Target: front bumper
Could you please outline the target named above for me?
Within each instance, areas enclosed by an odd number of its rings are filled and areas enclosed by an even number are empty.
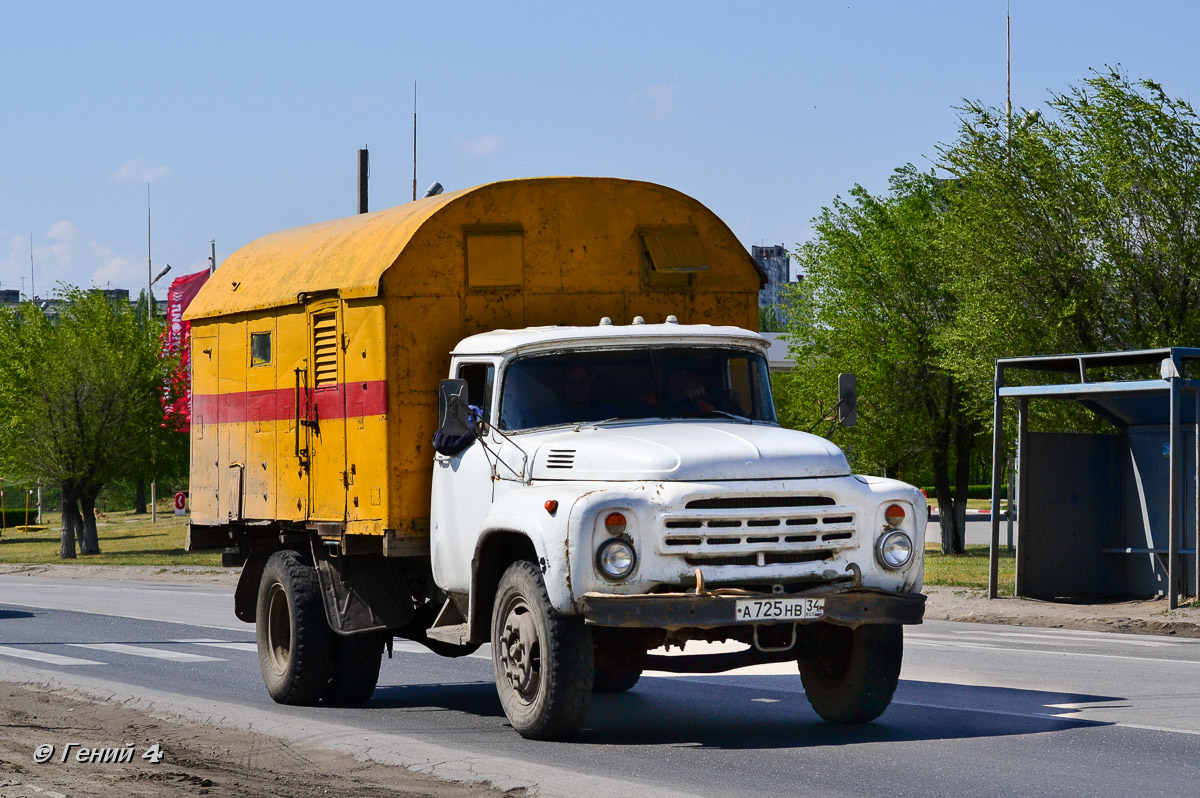
[[[737,622],[735,610],[736,601],[746,599],[821,598],[825,600],[823,616],[812,620],[764,621],[760,623],[808,623],[823,622],[852,627],[868,624],[921,624],[927,598],[922,594],[909,594],[868,587],[837,587],[829,586],[784,596],[740,590],[718,590],[700,594],[682,593],[626,595],[587,593],[580,598],[586,623],[601,626],[631,628],[679,629],[686,628],[714,628],[736,626],[754,626],[753,622]]]

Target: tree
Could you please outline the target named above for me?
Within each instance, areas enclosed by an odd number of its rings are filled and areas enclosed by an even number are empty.
[[[156,325],[138,317],[126,303],[111,303],[99,292],[64,287],[56,319],[51,319],[30,302],[0,316],[0,349],[10,354],[0,364],[0,465],[10,472],[55,481],[62,487],[62,558],[74,557],[76,538],[83,553],[99,553],[94,511],[96,498],[106,483],[123,474],[136,472],[150,456],[152,434],[162,422],[157,393],[169,366],[158,358]]]
[[[1009,142],[1002,113],[973,103],[965,106],[959,140],[942,149],[941,165],[958,179],[942,236],[946,254],[965,266],[956,276],[954,290],[961,298],[957,323],[948,337],[949,369],[974,384],[990,382],[993,360],[1005,356],[1194,345],[1200,333],[1200,138],[1195,111],[1186,101],[1171,98],[1151,80],[1132,81],[1117,69],[1109,69],[1050,99],[1046,111],[1022,114]]]
[[[820,419],[831,402],[838,371],[855,372],[859,391],[858,428],[841,432],[860,469],[899,475],[924,466],[932,470],[940,511],[943,552],[963,552],[970,458],[984,426],[973,406],[978,400],[944,365],[943,337],[954,322],[958,301],[951,288],[954,272],[938,241],[945,221],[946,185],[909,165],[893,174],[888,195],[875,198],[859,185],[851,189],[849,202],[838,198],[815,221],[815,237],[799,249],[798,260],[807,273],[806,281],[791,289],[788,319],[792,354],[799,366],[783,382],[783,420],[797,426],[809,426]]]

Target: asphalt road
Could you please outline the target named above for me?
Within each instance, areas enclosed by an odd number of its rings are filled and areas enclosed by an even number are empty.
[[[905,664],[895,702],[879,721],[862,727],[837,727],[822,723],[808,705],[793,666],[764,666],[721,676],[648,676],[629,694],[597,697],[582,735],[568,744],[525,741],[508,728],[493,688],[487,651],[451,661],[399,641],[393,659],[383,664],[380,687],[367,706],[355,709],[281,707],[271,702],[262,686],[251,628],[232,618],[230,588],[0,577],[0,678],[36,681],[244,728],[249,727],[451,777],[493,781],[503,787],[536,786],[539,795],[610,796],[686,794],[707,796],[756,795],[984,796],[1050,794],[1067,796],[1190,795],[1200,783],[1200,640],[935,622],[907,629]]]

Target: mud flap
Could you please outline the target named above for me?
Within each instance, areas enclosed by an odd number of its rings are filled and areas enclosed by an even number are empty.
[[[414,604],[408,589],[408,575],[402,562],[377,556],[346,556],[332,551],[325,545],[314,543],[313,552],[329,625],[337,634],[348,635],[403,627],[413,618]]]

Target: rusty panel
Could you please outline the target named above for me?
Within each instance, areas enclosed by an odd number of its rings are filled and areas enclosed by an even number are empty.
[[[743,293],[706,293],[696,292],[690,296],[690,309],[687,323],[697,324],[732,325],[757,330],[757,303],[755,303],[752,318],[748,312],[748,306]]]
[[[562,324],[564,318],[571,319],[573,324],[585,326],[599,324],[601,318],[606,316],[611,318],[614,324],[627,323],[624,294],[608,292],[595,293],[529,294],[526,299],[526,313],[524,326],[536,326]]]
[[[525,320],[525,297],[521,291],[495,291],[477,293],[469,291],[463,299],[462,325],[460,339],[467,336],[496,329],[527,327]]]

